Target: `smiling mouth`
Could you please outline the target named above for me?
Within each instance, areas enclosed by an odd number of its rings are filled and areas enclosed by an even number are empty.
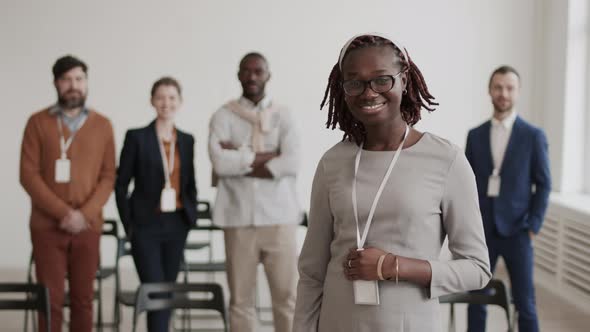
[[[384,102],[381,103],[368,105],[360,105],[360,110],[365,113],[375,113],[379,111],[384,107],[386,103]]]

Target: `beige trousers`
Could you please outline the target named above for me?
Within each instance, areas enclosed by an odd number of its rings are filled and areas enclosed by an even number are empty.
[[[292,327],[296,295],[297,273],[296,231],[297,225],[273,225],[269,226],[256,226],[225,228],[224,232],[228,283],[230,291],[230,303],[229,316],[231,332],[255,332],[257,319],[255,310],[256,282],[258,264],[262,262],[268,282],[271,295],[274,326],[276,332],[290,332]]]

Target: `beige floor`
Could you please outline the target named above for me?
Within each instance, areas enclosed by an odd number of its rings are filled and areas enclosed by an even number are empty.
[[[541,330],[553,332],[581,332],[590,330],[590,315],[586,312],[569,304],[542,288],[537,287],[537,299]],[[11,332],[22,331],[23,315],[19,312],[0,311],[0,332]],[[506,331],[506,323],[503,312],[499,308],[489,307],[488,331]],[[111,320],[113,311],[113,293],[114,285],[112,280],[104,283],[105,298],[104,313],[106,320]],[[0,282],[25,280],[24,271],[4,270],[0,272]],[[466,305],[457,305],[457,331],[465,331]],[[205,317],[193,322],[193,327],[219,327],[219,320]],[[123,308],[123,320],[120,331],[131,331],[131,324],[132,310],[128,308]],[[138,284],[132,270],[128,270],[123,277],[124,284],[133,287]],[[261,302],[264,304],[269,302],[267,292],[262,282],[260,284]],[[448,306],[443,304],[443,330],[447,330]],[[260,324],[259,332],[273,332],[272,326],[267,324]],[[225,277],[222,273],[212,277],[221,283],[225,285]],[[141,319],[138,331],[145,331],[144,315]],[[191,276],[191,281],[204,281],[197,276]],[[503,274],[501,270],[497,274],[503,279]],[[269,315],[264,315],[263,319],[268,319]],[[104,329],[104,331],[111,331],[111,329]]]

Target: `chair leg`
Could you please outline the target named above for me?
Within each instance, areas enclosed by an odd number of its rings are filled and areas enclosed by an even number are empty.
[[[102,332],[103,330],[103,317],[102,306],[102,280],[100,277],[98,280],[98,296],[97,303],[98,301],[98,306],[97,311],[98,309],[97,320],[97,330],[98,332]]]
[[[137,324],[137,322],[138,318],[136,314],[134,313],[133,317],[132,332],[136,332]]]
[[[119,300],[119,286],[116,286],[117,288],[115,296],[115,317],[116,315],[115,322],[115,332],[119,332],[121,328],[121,324],[123,321],[123,312],[121,309],[121,303]]]
[[[32,252],[29,261],[29,265],[27,271],[27,283],[33,283],[33,257]],[[25,310],[24,327],[24,332],[28,332],[28,316],[29,310]],[[37,331],[36,326],[34,322],[35,318],[34,311],[32,311],[31,314],[32,323],[33,331]],[[30,294],[27,294],[27,300],[31,299],[30,298]]]
[[[23,323],[24,327],[23,330],[24,332],[28,332],[28,318],[29,310],[25,310],[24,317],[24,325]]]
[[[512,315],[512,320],[513,321],[509,322],[509,330],[510,332],[514,331],[515,326],[517,326],[518,318],[518,311],[514,310],[514,311]]]
[[[450,309],[449,320],[448,331],[450,332],[454,332],[456,331],[455,324],[455,316],[454,303],[450,303]]]
[[[192,320],[190,314],[190,310],[189,308],[187,317],[188,321],[188,331],[192,331]]]
[[[183,331],[186,331],[187,325],[187,319],[189,322],[189,327],[188,331],[190,331],[190,310],[188,309],[182,309],[181,326]],[[188,275],[189,273],[188,268],[188,264],[186,260],[186,256],[183,256],[184,265],[183,278],[183,282],[188,285],[189,280]]]
[[[32,325],[33,331],[38,331],[37,322],[38,324],[38,314],[34,311],[33,311],[31,316],[32,320]]]
[[[121,323],[122,318],[121,309],[121,304],[119,301],[119,288],[120,288],[118,279],[115,282],[114,306],[113,311],[114,322],[115,332],[119,332],[119,328]],[[120,278],[117,274],[116,278]]]
[[[114,330],[117,332],[119,332],[120,328],[121,320],[121,311],[120,304],[118,300],[118,296],[119,295],[115,294],[115,298],[114,311],[113,316],[114,314]]]
[[[50,307],[45,313],[46,328],[46,332],[51,332],[51,322],[50,311]]]
[[[224,312],[223,311],[222,315],[224,330],[224,332],[229,332],[227,316],[228,315]]]

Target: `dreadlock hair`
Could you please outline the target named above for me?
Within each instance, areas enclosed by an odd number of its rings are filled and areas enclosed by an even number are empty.
[[[370,35],[364,35],[358,37],[351,42],[342,60],[348,55],[350,51],[370,47],[391,46],[399,60],[402,70],[407,73],[407,81],[406,90],[402,98],[400,108],[402,119],[411,126],[417,123],[421,118],[420,111],[422,107],[431,112],[435,110],[434,106],[438,105],[434,100],[428,89],[422,74],[407,54],[407,63],[404,58],[400,49],[390,41],[382,37]],[[344,131],[343,140],[355,141],[359,145],[364,141],[366,134],[366,130],[363,124],[352,116],[344,99],[345,94],[342,86],[343,76],[339,63],[336,63],[329,76],[328,82],[320,108],[321,110],[328,101],[328,120],[325,127],[335,129],[337,124],[342,131]]]

